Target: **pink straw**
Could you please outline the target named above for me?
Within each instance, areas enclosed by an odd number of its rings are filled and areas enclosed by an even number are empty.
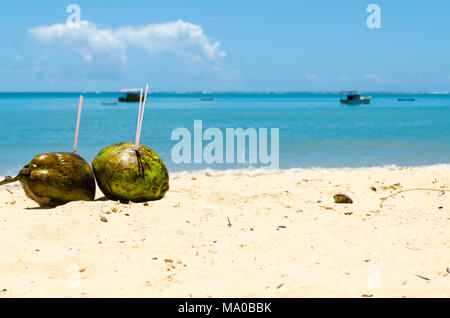
[[[143,103],[142,108],[140,120],[138,133],[137,140],[137,144],[139,144],[140,136],[141,134],[142,124],[144,113],[145,106],[146,100],[148,89],[148,85],[147,83],[146,88]]]
[[[135,150],[138,150],[139,142],[139,134],[140,128],[139,128],[141,120],[142,98],[143,90],[141,87],[140,92],[140,96],[139,107],[138,118],[136,134],[135,145]]]
[[[73,152],[75,153],[77,148],[77,143],[79,128],[81,113],[82,107],[83,97],[84,96],[80,95],[78,111],[77,120],[75,136]]]

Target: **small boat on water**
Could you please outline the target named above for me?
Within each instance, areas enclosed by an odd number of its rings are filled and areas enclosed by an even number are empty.
[[[140,96],[136,93],[128,93],[127,92],[126,97],[119,97],[119,102],[139,102],[140,98]]]
[[[352,105],[365,104],[369,104],[371,100],[371,96],[366,97],[362,97],[355,91],[344,91],[339,94],[341,95],[340,102],[342,104]],[[342,98],[343,93],[344,95],[345,93],[346,97],[346,99]]]
[[[415,99],[413,98],[399,98],[396,100],[401,101],[415,101]]]
[[[204,101],[211,101],[215,99],[211,97],[204,97],[206,98],[202,98],[199,100]]]
[[[116,105],[119,103],[115,102],[102,102],[102,105]]]

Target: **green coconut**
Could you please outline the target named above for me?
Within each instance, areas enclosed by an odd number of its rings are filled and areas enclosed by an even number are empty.
[[[137,151],[133,142],[125,142],[106,147],[100,151],[92,163],[93,170],[99,187],[108,199],[126,202],[141,202],[162,199],[169,188],[169,178],[168,171],[162,159],[151,149],[140,144]]]
[[[21,169],[15,178],[7,177],[0,184],[1,185],[17,181],[20,181],[26,195],[43,207],[52,207],[64,204],[73,201],[92,201],[95,196],[95,179],[92,170],[87,162],[80,156],[74,153],[60,152],[46,153],[35,156],[30,162]]]

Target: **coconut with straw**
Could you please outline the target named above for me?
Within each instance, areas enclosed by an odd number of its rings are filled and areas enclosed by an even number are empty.
[[[116,144],[103,148],[93,160],[92,165],[96,180],[99,187],[108,199],[126,202],[141,202],[162,199],[169,188],[169,178],[168,171],[162,159],[150,148],[139,144],[148,90],[148,84],[145,90],[145,94],[143,99],[143,90],[139,88],[140,96],[138,118],[135,142],[124,142]]]
[[[20,181],[26,195],[43,207],[52,207],[72,201],[78,201],[82,200],[89,201],[93,200],[95,196],[95,180],[92,170],[87,162],[80,156],[76,152],[83,97],[84,96],[80,95],[75,136],[73,153],[63,152],[44,153],[36,156],[26,165],[21,169],[16,177],[6,177],[0,184],[1,185],[11,183],[16,181]]]

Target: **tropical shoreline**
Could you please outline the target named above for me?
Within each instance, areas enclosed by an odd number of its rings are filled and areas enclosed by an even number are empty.
[[[434,170],[435,169],[450,169],[450,164],[446,163],[440,163],[440,164],[408,166],[398,166],[394,164],[390,164],[381,166],[357,167],[303,167],[271,169],[273,168],[250,167],[245,169],[210,169],[210,168],[194,170],[185,170],[169,172],[170,178],[179,178],[193,176],[203,176],[201,175],[212,177],[212,176],[237,175],[246,175],[250,176],[265,175],[270,175],[279,173],[311,171],[320,171],[327,170],[325,171],[342,170],[371,170],[382,169],[401,170],[419,168]],[[14,183],[5,186],[20,186],[19,182]],[[0,176],[0,180],[2,180],[7,176]]]

